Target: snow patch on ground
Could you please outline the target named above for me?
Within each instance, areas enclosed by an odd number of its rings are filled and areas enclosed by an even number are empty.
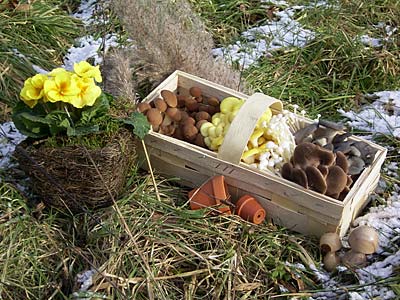
[[[372,104],[362,107],[359,112],[349,111],[347,112],[341,109],[339,111],[343,116],[349,119],[348,124],[352,127],[361,130],[376,134],[385,135],[390,135],[399,138],[400,136],[400,91],[383,91],[365,96],[368,98],[376,100],[371,103]]]
[[[0,170],[6,170],[11,167],[13,167],[11,160],[12,153],[14,152],[16,146],[21,142],[26,139],[26,136],[22,135],[15,127],[13,122],[7,122],[0,125]]]

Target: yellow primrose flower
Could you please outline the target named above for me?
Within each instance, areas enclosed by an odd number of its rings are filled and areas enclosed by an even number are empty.
[[[98,82],[102,82],[101,72],[100,71],[99,66],[93,66],[87,62],[86,61],[82,61],[78,63],[74,63],[74,70],[76,74],[83,78],[93,78]]]
[[[48,74],[49,76],[54,77],[59,74],[62,73],[67,73],[71,75],[74,73],[68,71],[63,68],[56,68],[54,69],[50,72]]]
[[[38,74],[34,76],[29,78],[24,82],[24,86],[20,92],[20,96],[25,103],[31,108],[33,108],[42,97],[43,97],[44,93],[43,89],[45,81],[49,78],[45,75],[41,74]]]
[[[95,83],[93,79],[94,78],[79,78],[79,77],[75,75],[77,84],[80,90],[80,92],[77,96],[77,97],[71,100],[70,103],[74,106],[78,108],[81,108],[85,106],[92,106],[100,95],[101,93],[101,89]]]
[[[44,85],[44,91],[45,95],[50,102],[55,102],[60,101],[70,103],[76,98],[80,91],[75,78],[68,72],[57,72],[53,78],[47,80]]]

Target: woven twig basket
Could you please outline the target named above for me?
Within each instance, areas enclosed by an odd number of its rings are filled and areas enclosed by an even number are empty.
[[[125,185],[127,176],[136,158],[135,141],[132,133],[126,130],[121,130],[111,136],[103,137],[110,140],[104,147],[96,149],[88,149],[83,146],[75,146],[53,147],[45,146],[44,141],[29,145],[22,143],[16,147],[15,155],[21,167],[33,181],[32,187],[34,192],[41,197],[43,202],[47,205],[72,212],[80,212],[90,209],[106,207],[113,204],[112,198],[116,199],[121,192]]]

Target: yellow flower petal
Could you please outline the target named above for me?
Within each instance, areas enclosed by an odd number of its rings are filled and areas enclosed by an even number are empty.
[[[101,72],[100,71],[99,66],[93,66],[89,64],[89,63],[85,61],[80,61],[82,62],[76,63],[74,65],[74,70],[76,74],[83,78],[93,78],[98,82],[102,82]]]

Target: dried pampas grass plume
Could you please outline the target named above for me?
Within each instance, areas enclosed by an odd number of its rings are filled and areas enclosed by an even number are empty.
[[[102,71],[104,82],[104,90],[109,93],[116,97],[124,99],[135,102],[135,86],[132,77],[132,72],[130,66],[131,65],[129,56],[126,50],[120,49],[113,49],[107,53],[104,59],[102,67]]]
[[[133,59],[141,68],[136,72],[139,82],[148,80],[155,86],[177,69],[184,71],[237,90],[242,90],[240,83],[240,73],[235,71],[222,60],[215,60],[211,52],[214,46],[211,34],[207,32],[205,27],[199,16],[194,13],[189,4],[184,0],[167,1],[151,0],[138,0],[132,1],[112,0],[113,10],[116,12],[135,46],[131,53]]]

